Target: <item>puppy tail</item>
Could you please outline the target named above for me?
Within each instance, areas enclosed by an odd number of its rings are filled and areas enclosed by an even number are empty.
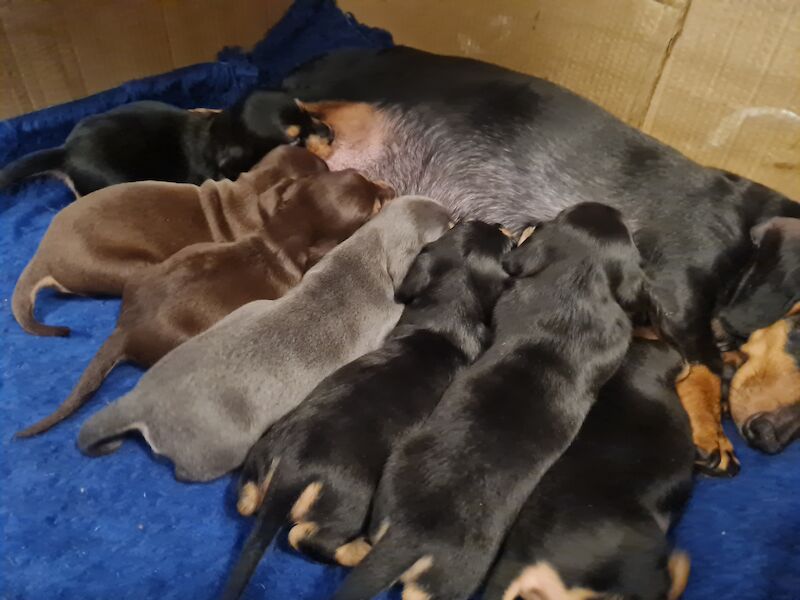
[[[45,325],[37,321],[34,315],[35,301],[37,293],[44,287],[55,287],[63,289],[49,274],[45,265],[40,262],[37,256],[34,256],[23,271],[15,287],[12,299],[12,313],[19,324],[25,331],[34,335],[45,336],[67,336],[71,331],[66,327]]]
[[[419,551],[414,544],[404,543],[394,535],[391,527],[366,557],[347,577],[334,596],[332,600],[370,600],[399,580],[417,561],[425,553]]]
[[[104,343],[89,364],[75,387],[67,398],[53,413],[25,429],[17,433],[15,437],[26,438],[39,434],[49,429],[77,411],[100,386],[110,371],[120,362],[125,359],[126,337],[124,332],[117,328]]]
[[[122,444],[121,435],[141,424],[143,419],[142,410],[142,405],[138,398],[137,387],[132,391],[95,414],[82,426],[79,432],[77,443],[79,450],[87,456],[99,456],[109,454],[117,450]],[[143,429],[143,434],[146,440],[148,435]]]
[[[286,493],[287,489],[280,491],[276,490],[267,496],[258,514],[255,525],[246,542],[239,558],[228,580],[222,596],[222,600],[236,600],[241,596],[267,548],[281,526],[286,522],[296,494]]]
[[[60,147],[35,152],[25,156],[13,162],[0,171],[0,189],[5,188],[25,178],[48,171],[59,170],[63,168],[65,153],[64,149]]]

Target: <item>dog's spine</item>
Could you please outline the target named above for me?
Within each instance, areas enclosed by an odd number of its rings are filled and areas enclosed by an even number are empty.
[[[120,362],[125,359],[126,337],[124,332],[117,329],[106,340],[87,367],[71,394],[64,401],[53,413],[27,428],[17,433],[17,437],[29,437],[44,432],[65,419],[79,409],[100,386],[110,371]]]
[[[59,170],[63,168],[65,152],[63,148],[59,147],[35,152],[25,156],[13,162],[0,171],[0,189],[5,188],[25,178],[48,171]]]
[[[391,527],[363,561],[348,576],[331,600],[370,600],[394,584],[424,553],[410,543],[403,544],[401,540],[394,539]]]
[[[46,325],[37,321],[34,315],[35,297],[40,288],[54,285],[46,281],[49,274],[46,268],[35,255],[22,272],[15,287],[12,298],[12,312],[16,320],[25,331],[34,335],[45,336],[68,336],[70,332],[68,327]]]
[[[241,596],[267,548],[277,532],[283,524],[287,522],[289,512],[299,492],[297,489],[285,490],[278,490],[276,486],[271,486],[274,490],[269,492],[259,511],[255,525],[245,544],[243,549],[223,592],[222,600],[236,600]]]

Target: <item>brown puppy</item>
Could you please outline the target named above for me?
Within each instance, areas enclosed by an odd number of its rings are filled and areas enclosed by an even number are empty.
[[[13,295],[12,312],[24,330],[37,335],[63,336],[69,334],[69,328],[43,325],[34,318],[35,295],[43,287],[54,287],[63,292],[82,295],[99,294],[120,295],[125,281],[147,267],[161,262],[182,248],[200,242],[229,242],[263,230],[264,220],[270,213],[269,198],[261,200],[258,195],[282,179],[326,172],[327,168],[323,161],[304,149],[285,146],[272,151],[250,173],[244,174],[236,181],[207,181],[200,186],[149,181],[114,185],[85,196],[81,202],[69,205],[56,215],[40,243],[38,250],[21,275]]]
[[[794,440],[800,437],[800,315],[784,318],[768,327],[755,331],[741,348],[745,361],[734,374],[731,384],[729,402],[731,415],[739,430],[750,445],[758,449],[771,454],[779,452]]]
[[[260,196],[259,203],[267,209],[266,232],[229,243],[199,243],[180,250],[162,263],[133,273],[124,285],[122,307],[116,328],[92,360],[71,394],[54,413],[17,434],[23,438],[41,433],[64,419],[85,403],[115,365],[124,360],[149,366],[180,344],[203,331],[236,309],[254,300],[279,298],[300,281],[303,273],[321,259],[324,254],[346,239],[380,209],[384,201],[393,197],[393,192],[384,186],[370,182],[352,170],[319,174],[296,180],[284,180]]]

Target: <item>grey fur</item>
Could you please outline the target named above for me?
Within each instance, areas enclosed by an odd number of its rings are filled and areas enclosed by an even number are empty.
[[[421,247],[439,237],[447,229],[449,214],[440,205],[423,197],[405,197],[392,201],[373,219],[310,270],[299,285],[278,301],[255,301],[235,311],[212,328],[173,350],[147,372],[134,390],[89,419],[79,432],[78,445],[85,454],[98,455],[115,451],[121,444],[120,434],[138,429],[155,452],[172,460],[178,480],[209,481],[241,465],[248,450],[271,424],[297,405],[323,378],[360,355],[376,349],[400,317],[402,306],[394,301],[394,293]]]

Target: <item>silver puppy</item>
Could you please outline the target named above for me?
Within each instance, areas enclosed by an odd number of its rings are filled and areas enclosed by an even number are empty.
[[[448,211],[429,199],[411,196],[391,201],[378,215],[311,269],[298,286],[278,301],[256,301],[239,308],[215,326],[171,351],[145,374],[135,389],[88,420],[79,433],[78,446],[85,454],[98,455],[113,452],[123,443],[119,436],[130,430],[139,430],[153,451],[172,460],[178,480],[210,481],[241,465],[248,450],[271,424],[297,405],[322,379],[346,363],[378,347],[400,317],[403,306],[394,301],[395,292],[422,246],[438,238],[448,227]]]

